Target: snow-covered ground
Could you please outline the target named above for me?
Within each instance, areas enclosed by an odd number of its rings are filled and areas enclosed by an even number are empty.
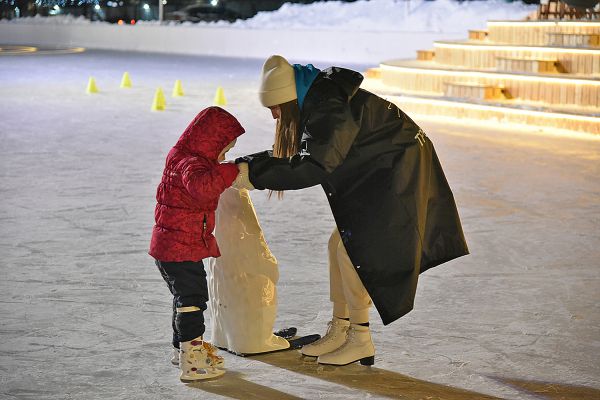
[[[91,51],[79,54],[0,57],[0,171],[1,175],[0,232],[0,397],[26,399],[349,399],[484,399],[486,395],[512,399],[597,399],[600,395],[599,288],[600,140],[544,136],[492,128],[486,129],[421,121],[434,142],[457,201],[472,254],[429,271],[421,277],[414,312],[385,328],[374,311],[372,329],[377,350],[375,366],[322,367],[292,351],[252,358],[225,355],[228,371],[224,379],[187,386],[178,383],[178,371],[169,364],[171,296],[146,251],[153,222],[154,196],[166,153],[198,110],[210,105],[217,85],[223,86],[232,112],[248,130],[231,153],[232,157],[268,148],[272,142],[273,121],[257,100],[256,89],[261,60]],[[280,265],[278,328],[294,325],[304,334],[322,332],[330,316],[326,244],[334,224],[325,197],[318,187],[286,194],[284,201],[268,200],[264,192],[251,193],[268,242]],[[186,97],[168,100],[168,110],[158,113],[149,112],[155,87],[162,86],[168,93],[175,79],[182,79]],[[101,93],[89,96],[83,92],[89,75],[95,76]],[[130,71],[134,87],[128,91],[117,88],[123,71]]]

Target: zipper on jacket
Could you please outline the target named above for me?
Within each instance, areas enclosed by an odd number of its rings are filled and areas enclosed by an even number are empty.
[[[207,217],[205,213],[203,216],[203,222],[202,235],[202,240],[205,246],[205,247],[209,248],[208,247],[205,236],[207,227]]]

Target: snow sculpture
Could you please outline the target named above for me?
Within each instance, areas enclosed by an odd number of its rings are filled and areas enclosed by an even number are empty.
[[[212,331],[212,344],[239,354],[253,354],[285,349],[290,346],[288,341],[273,334],[273,327],[276,316],[277,302],[276,285],[279,277],[277,261],[270,251],[266,242],[248,191],[229,188],[221,195],[216,213],[216,223],[215,234],[222,256],[216,259],[212,258],[208,261],[207,274]]]

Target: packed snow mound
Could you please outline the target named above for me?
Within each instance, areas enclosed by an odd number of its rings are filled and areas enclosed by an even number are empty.
[[[83,16],[63,15],[52,16],[46,17],[39,15],[31,17],[24,17],[10,20],[6,19],[0,19],[0,23],[12,23],[37,24],[60,25],[73,25],[100,24],[108,24],[107,22],[97,21],[91,21]]]
[[[485,29],[487,20],[516,20],[523,19],[529,14],[537,9],[537,5],[526,5],[520,2],[508,3],[504,0],[472,1],[459,2],[452,0],[438,0],[434,1],[418,0],[360,0],[352,3],[333,1],[308,4],[284,4],[280,9],[270,12],[260,12],[253,18],[229,23],[222,21],[211,23],[198,23],[198,25],[229,26],[243,28],[282,29],[300,29],[366,31],[462,32],[466,29]]]
[[[182,23],[169,22],[168,26],[179,26],[218,27],[248,29],[308,30],[320,30],[366,32],[462,32],[468,29],[485,29],[487,20],[515,20],[524,19],[527,15],[536,10],[537,5],[526,5],[519,2],[509,3],[503,0],[473,1],[438,0],[434,1],[418,0],[359,0],[351,3],[337,1],[321,2],[309,4],[284,4],[279,10],[268,12],[259,12],[255,17],[245,20],[239,20],[232,23],[225,21],[212,22]],[[84,18],[65,15],[49,17],[32,17],[0,22],[19,23],[71,24],[81,24],[92,23]],[[145,21],[139,20],[138,24],[149,25],[158,24],[158,21]]]

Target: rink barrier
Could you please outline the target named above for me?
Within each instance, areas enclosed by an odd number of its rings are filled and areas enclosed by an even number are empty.
[[[359,63],[378,64],[381,60],[408,57],[423,47],[428,48],[435,40],[464,38],[464,33],[415,32],[373,32],[310,30],[294,30],[284,31],[272,29],[250,29],[217,27],[142,25],[122,25],[102,23],[76,24],[61,24],[22,22],[0,22],[0,43],[7,45],[25,45],[47,47],[69,47],[80,46],[89,49],[131,51],[252,58],[265,58],[273,54],[282,54],[294,60],[316,62]]]

